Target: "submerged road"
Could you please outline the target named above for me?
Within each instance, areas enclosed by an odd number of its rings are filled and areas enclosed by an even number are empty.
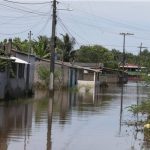
[[[134,149],[138,150],[142,149],[145,150],[149,147],[143,141],[143,137],[142,133],[136,133],[134,127],[129,127],[123,124],[123,122],[128,121],[135,119],[132,114],[128,111],[127,107],[132,104],[136,104],[148,98],[150,89],[149,87],[145,87],[141,85],[137,88],[137,83],[130,82],[123,87],[123,88],[116,85],[111,85],[107,88],[101,89],[96,96],[96,99],[93,99],[93,95],[89,93],[71,92],[72,91],[55,92],[54,100],[52,102],[52,99],[47,97],[45,91],[36,91],[35,97],[31,99],[19,100],[8,102],[0,102],[0,150],[34,150],[32,149],[41,150],[109,150],[129,150]]]

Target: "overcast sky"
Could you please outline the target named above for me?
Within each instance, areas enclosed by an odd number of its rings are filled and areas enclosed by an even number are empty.
[[[58,5],[57,18],[57,36],[61,37],[61,34],[67,33],[75,38],[77,43],[76,47],[79,47],[81,45],[90,45],[97,44],[102,45],[110,49],[115,48],[122,51],[123,36],[118,33],[125,32],[134,33],[134,36],[126,36],[126,52],[138,53],[139,49],[137,48],[142,41],[143,46],[150,47],[150,16],[149,18],[150,10],[150,1],[138,1],[133,0],[129,2],[128,1],[120,0],[116,1],[112,0],[105,1],[100,0],[94,1],[88,1],[84,0],[80,1],[75,0],[65,1],[60,0]],[[23,39],[28,37],[28,33],[30,30],[34,33],[32,38],[37,38],[38,35],[44,35],[51,36],[51,5],[50,3],[38,5],[20,4],[8,2],[0,0],[0,40],[7,38],[21,37]],[[50,0],[29,0],[12,0],[15,2],[43,2],[47,2]],[[72,11],[66,11],[70,9]]]

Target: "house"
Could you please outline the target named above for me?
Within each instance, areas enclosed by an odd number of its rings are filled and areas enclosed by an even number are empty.
[[[130,80],[134,80],[138,79],[141,75],[141,71],[143,71],[147,68],[146,67],[142,67],[138,65],[132,64],[128,64],[124,65],[124,71],[128,74],[129,81]],[[120,69],[122,69],[123,71],[123,66],[121,64]]]
[[[79,79],[80,80],[94,81],[93,75],[94,77],[94,72],[97,72],[98,75],[97,80],[99,80],[100,84],[105,82],[105,83],[109,84],[110,82],[110,84],[115,83],[119,83],[120,81],[120,75],[121,77],[123,73],[117,69],[113,69],[104,67],[103,63],[75,63],[75,65],[77,65],[83,68],[83,69],[78,72],[80,72]],[[127,83],[127,78],[126,81]]]
[[[14,98],[22,96],[32,91],[32,89],[30,86],[31,84],[29,80],[29,71],[30,65],[28,62],[13,56],[9,56],[11,57],[0,57],[0,90],[0,99],[9,98]]]
[[[22,52],[12,49],[11,51],[11,55],[20,59],[26,62],[28,62],[29,66],[28,70],[30,71],[28,71],[29,75],[28,74],[29,80],[28,78],[29,81],[29,89],[32,89],[33,91],[34,81],[34,76],[35,68],[36,56],[32,54],[29,54]]]

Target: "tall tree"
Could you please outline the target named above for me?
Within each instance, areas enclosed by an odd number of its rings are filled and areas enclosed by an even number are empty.
[[[57,45],[60,46],[61,50],[62,48],[63,54],[63,61],[68,62],[70,61],[71,58],[72,60],[73,56],[71,53],[73,52],[73,50],[75,43],[75,39],[74,38],[70,38],[68,34],[64,34],[66,35],[63,35],[63,40]]]
[[[32,45],[34,53],[38,56],[42,58],[43,56],[43,58],[50,57],[49,48],[50,50],[50,39],[48,37],[44,36],[39,36],[37,40],[34,40]]]
[[[13,44],[13,48],[14,48],[20,51],[24,52],[28,52],[29,48],[29,44],[28,40],[24,39],[26,40],[22,40],[18,37],[17,37],[13,39],[12,44]]]
[[[114,60],[114,56],[112,52],[100,45],[95,45],[93,46],[81,46],[79,50],[77,52],[77,56],[76,61],[80,62],[91,63],[102,63],[106,66],[104,67],[109,67],[116,68],[117,65],[116,64]]]

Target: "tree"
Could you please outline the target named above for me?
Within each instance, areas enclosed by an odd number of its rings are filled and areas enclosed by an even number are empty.
[[[41,58],[45,58],[50,57],[49,48],[50,50],[50,39],[48,37],[44,36],[39,36],[38,39],[33,41],[33,45],[32,43],[34,53]]]
[[[62,40],[58,39],[57,40],[58,47],[56,48],[60,49],[58,48],[62,49],[63,61],[68,62],[74,57],[73,53],[71,52],[73,52],[73,48],[75,43],[75,39],[74,38],[70,38],[68,34],[64,35],[63,34],[63,39]]]
[[[26,39],[22,41],[19,37],[17,37],[13,39],[12,44],[13,44],[13,48],[14,48],[22,52],[28,52],[29,48],[29,43],[27,39],[26,41]]]
[[[79,50],[77,52],[77,56],[76,61],[80,62],[91,63],[103,63],[105,67],[117,68],[116,67],[117,65],[115,61],[114,60],[114,56],[112,52],[100,45],[96,45],[92,46],[81,46]]]

